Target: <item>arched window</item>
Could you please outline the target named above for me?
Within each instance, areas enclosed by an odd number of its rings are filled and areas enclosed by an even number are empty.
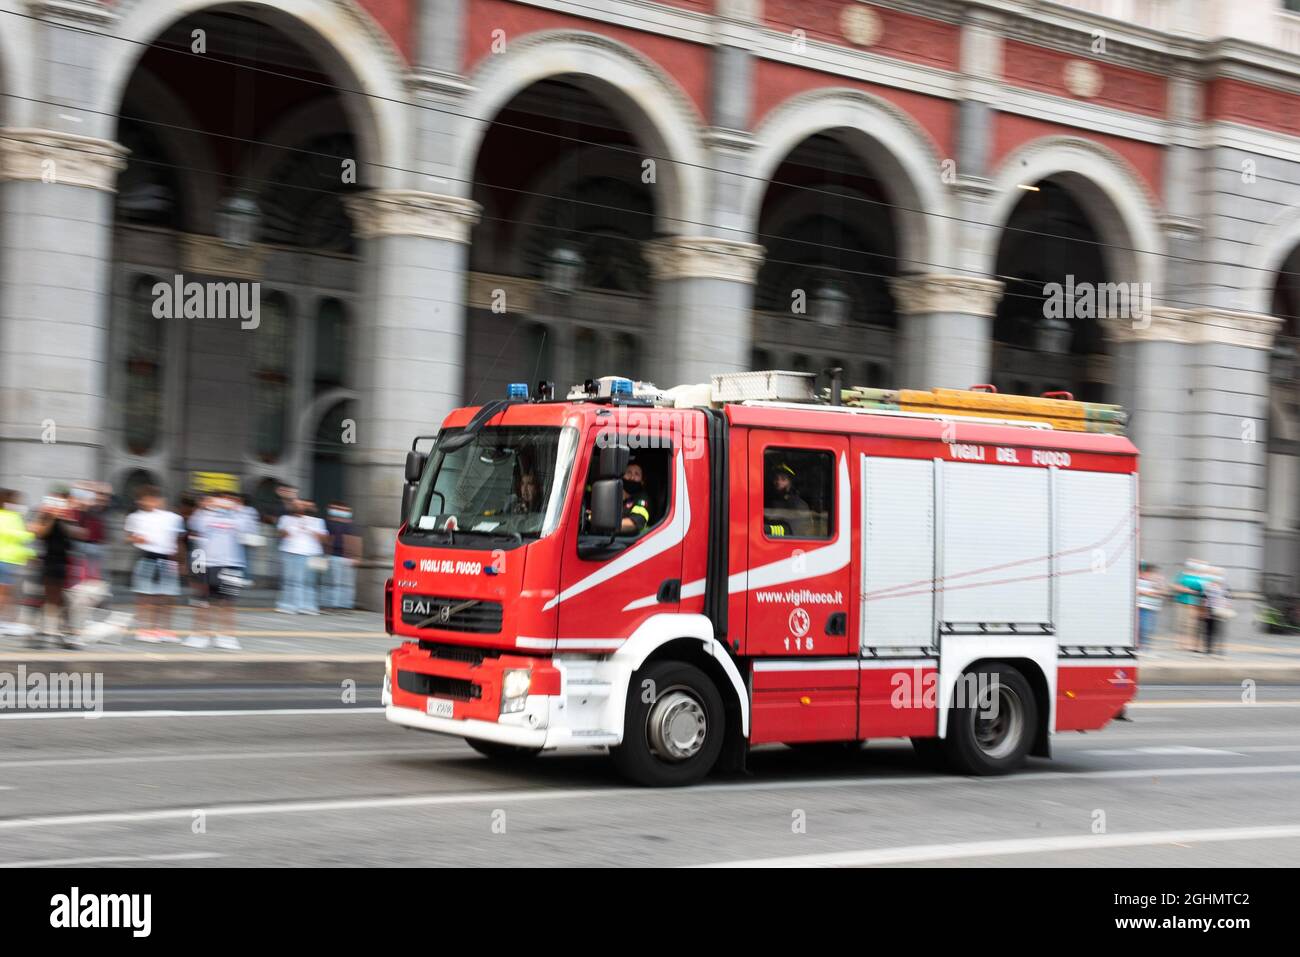
[[[163,321],[153,315],[153,280],[142,276],[133,287],[126,324],[124,427],[125,445],[132,454],[145,455],[154,449],[160,432],[163,382]]]
[[[322,301],[317,312],[315,347],[314,382],[316,392],[341,387],[347,382],[346,359],[348,354],[349,326],[344,304],[338,299],[330,298]]]
[[[253,454],[263,462],[276,462],[284,452],[287,438],[293,349],[288,300],[281,293],[271,293],[262,298],[260,324],[254,333],[252,417]]]

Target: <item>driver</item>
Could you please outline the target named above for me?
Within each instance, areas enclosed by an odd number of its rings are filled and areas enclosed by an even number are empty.
[[[768,465],[764,509],[765,532],[771,537],[796,536],[807,536],[812,511],[795,489],[795,471],[786,460],[776,460]]]
[[[633,459],[626,468],[623,477],[623,508],[619,534],[627,536],[639,536],[649,524],[650,516],[649,502],[644,489],[644,475],[642,465]]]
[[[516,472],[514,492],[507,511],[511,514],[527,514],[541,511],[541,494],[540,483],[531,462],[521,460]]]

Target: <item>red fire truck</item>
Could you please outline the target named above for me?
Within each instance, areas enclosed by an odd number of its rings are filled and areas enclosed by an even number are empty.
[[[607,749],[623,774],[648,786],[697,782],[716,765],[737,768],[752,746],[909,737],[920,754],[970,774],[1007,773],[1031,755],[1048,757],[1052,732],[1099,730],[1135,695],[1137,450],[1123,435],[1065,431],[1033,421],[861,408],[817,398],[799,374],[743,373],[661,393],[618,378],[598,379],[560,399],[512,385],[510,398],[451,412],[436,435],[417,439],[407,460],[402,519],[385,600],[387,630],[405,641],[388,655],[383,697],[388,720],[404,726],[459,737],[492,759],[516,760],[550,750]]]

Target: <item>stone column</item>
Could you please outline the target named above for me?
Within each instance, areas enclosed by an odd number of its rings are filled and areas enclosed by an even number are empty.
[[[900,387],[923,389],[938,387],[966,389],[972,384],[990,381],[992,347],[992,319],[1003,285],[1000,281],[974,277],[939,275],[920,275],[899,278],[892,281],[898,316],[901,369],[896,381]]]
[[[0,129],[0,484],[22,490],[29,504],[53,483],[102,477],[106,400],[107,323],[110,311],[112,200],[117,173],[125,166],[126,150],[111,141],[43,129]]]
[[[646,251],[655,282],[656,330],[656,384],[665,388],[684,383],[708,382],[712,374],[746,370],[749,362],[753,285],[763,254],[762,247],[749,243],[706,237],[675,237],[649,242]]]
[[[456,196],[393,189],[375,190],[346,200],[363,250],[362,310],[356,344],[358,406],[357,449],[351,461],[356,512],[366,529],[366,565],[359,579],[359,600],[368,608],[381,607],[383,580],[388,576],[403,482],[402,463],[415,435],[436,433],[447,412],[461,404],[465,335],[466,261],[470,230],[480,215],[477,204]]]
[[[1112,331],[1120,383],[1118,398],[1130,413],[1129,435],[1141,452],[1141,556],[1173,575],[1187,558],[1199,558],[1224,569],[1227,584],[1236,595],[1238,616],[1229,625],[1229,634],[1244,636],[1253,632],[1254,603],[1261,589],[1264,556],[1265,486],[1270,347],[1279,320],[1271,316],[1212,309],[1157,309],[1146,326],[1117,325]]]
[[[1187,315],[1196,341],[1189,354],[1188,383],[1192,396],[1184,430],[1193,462],[1190,472],[1190,501],[1195,517],[1195,541],[1203,559],[1223,569],[1228,586],[1236,596],[1237,617],[1228,623],[1228,635],[1244,638],[1254,634],[1254,612],[1263,587],[1270,351],[1280,320],[1272,316],[1202,308]]]

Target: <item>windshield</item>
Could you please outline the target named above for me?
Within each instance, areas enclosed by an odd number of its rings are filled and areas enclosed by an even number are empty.
[[[529,427],[485,427],[466,445],[451,452],[434,452],[421,482],[407,526],[414,530],[515,536],[536,538],[550,533],[558,523],[566,487],[577,447],[576,429]]]

